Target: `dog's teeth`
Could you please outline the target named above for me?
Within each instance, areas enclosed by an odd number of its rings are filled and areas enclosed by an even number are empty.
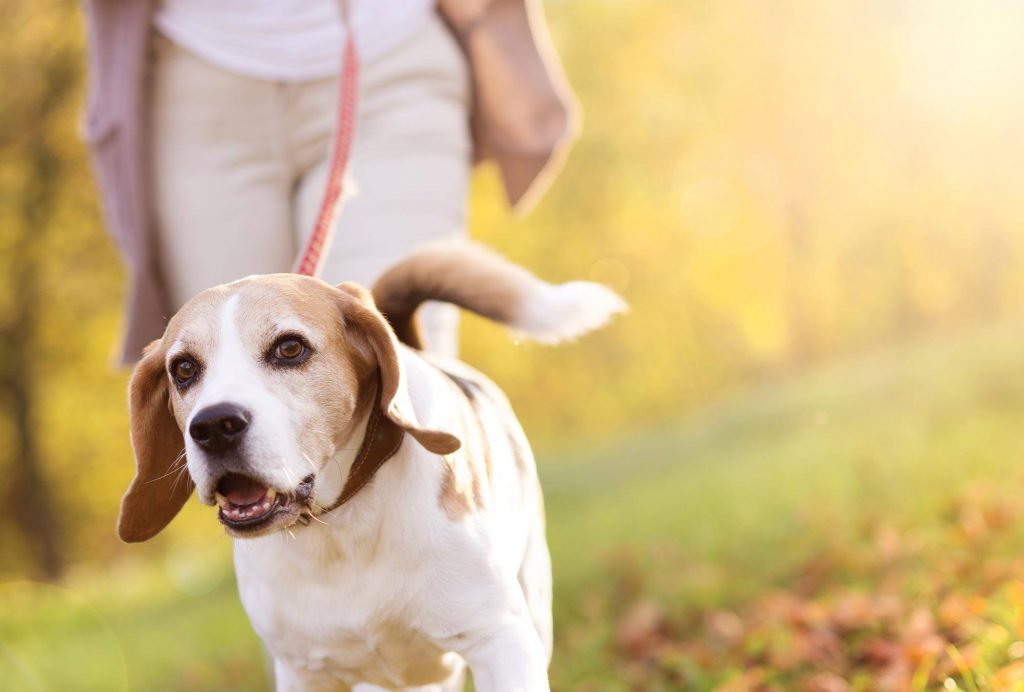
[[[219,493],[215,492],[215,498],[222,511],[223,516],[233,521],[244,521],[256,517],[261,517],[270,513],[274,507],[279,493],[272,489],[268,489],[262,499],[250,505],[239,506],[232,504],[228,499]]]

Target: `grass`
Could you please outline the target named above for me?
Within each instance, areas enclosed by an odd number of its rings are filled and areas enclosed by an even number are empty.
[[[1024,675],[1024,582],[1024,522],[1016,500],[1024,480],[1024,366],[1022,325],[1005,325],[955,337],[938,337],[839,362],[732,394],[693,419],[660,426],[600,447],[539,458],[547,496],[549,539],[555,563],[557,648],[552,668],[552,683],[558,690],[803,689],[1012,688]],[[227,541],[181,545],[168,560],[76,574],[62,587],[23,583],[0,585],[0,678],[3,690],[40,689],[266,689],[259,644],[238,603],[228,562]]]

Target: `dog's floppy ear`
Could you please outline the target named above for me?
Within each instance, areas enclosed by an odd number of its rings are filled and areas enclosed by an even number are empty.
[[[343,283],[336,287],[341,293],[341,307],[347,335],[354,346],[376,360],[381,372],[381,405],[387,418],[407,432],[429,451],[439,454],[449,454],[460,448],[461,440],[448,432],[421,427],[415,419],[397,349],[397,338],[388,323],[376,308],[369,292],[355,283]]]
[[[164,367],[164,350],[157,340],[148,346],[142,359],[134,370],[129,386],[130,437],[136,463],[136,474],[122,500],[118,525],[118,532],[121,539],[127,542],[145,541],[160,532],[178,513],[192,492],[194,485],[185,468],[184,445],[183,436],[170,410],[168,380]]]

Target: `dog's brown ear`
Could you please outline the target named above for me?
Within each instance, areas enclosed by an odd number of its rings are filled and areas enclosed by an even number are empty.
[[[129,386],[130,437],[136,464],[136,474],[122,500],[118,525],[118,532],[121,539],[127,542],[145,541],[160,532],[178,513],[192,492],[194,485],[185,468],[184,445],[183,436],[170,410],[168,380],[164,367],[164,350],[158,340],[148,346],[142,359],[134,370]]]
[[[429,451],[439,454],[452,453],[460,448],[462,442],[456,436],[444,431],[421,427],[415,419],[397,349],[397,338],[388,323],[376,308],[369,292],[357,284],[344,282],[337,287],[341,294],[341,307],[347,334],[354,346],[376,361],[381,373],[381,405],[387,418],[407,432]]]

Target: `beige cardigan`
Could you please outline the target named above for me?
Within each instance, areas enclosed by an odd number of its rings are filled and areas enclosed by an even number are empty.
[[[131,270],[121,360],[128,364],[138,359],[145,344],[161,335],[171,310],[157,259],[146,167],[147,150],[144,123],[150,18],[156,0],[83,0],[89,33],[89,81],[86,134],[101,192],[107,226]],[[474,93],[472,121],[476,161],[491,159],[499,166],[509,201],[520,212],[534,203],[560,162],[578,126],[574,101],[549,40],[539,0],[439,0],[439,9],[463,46],[471,65]]]

